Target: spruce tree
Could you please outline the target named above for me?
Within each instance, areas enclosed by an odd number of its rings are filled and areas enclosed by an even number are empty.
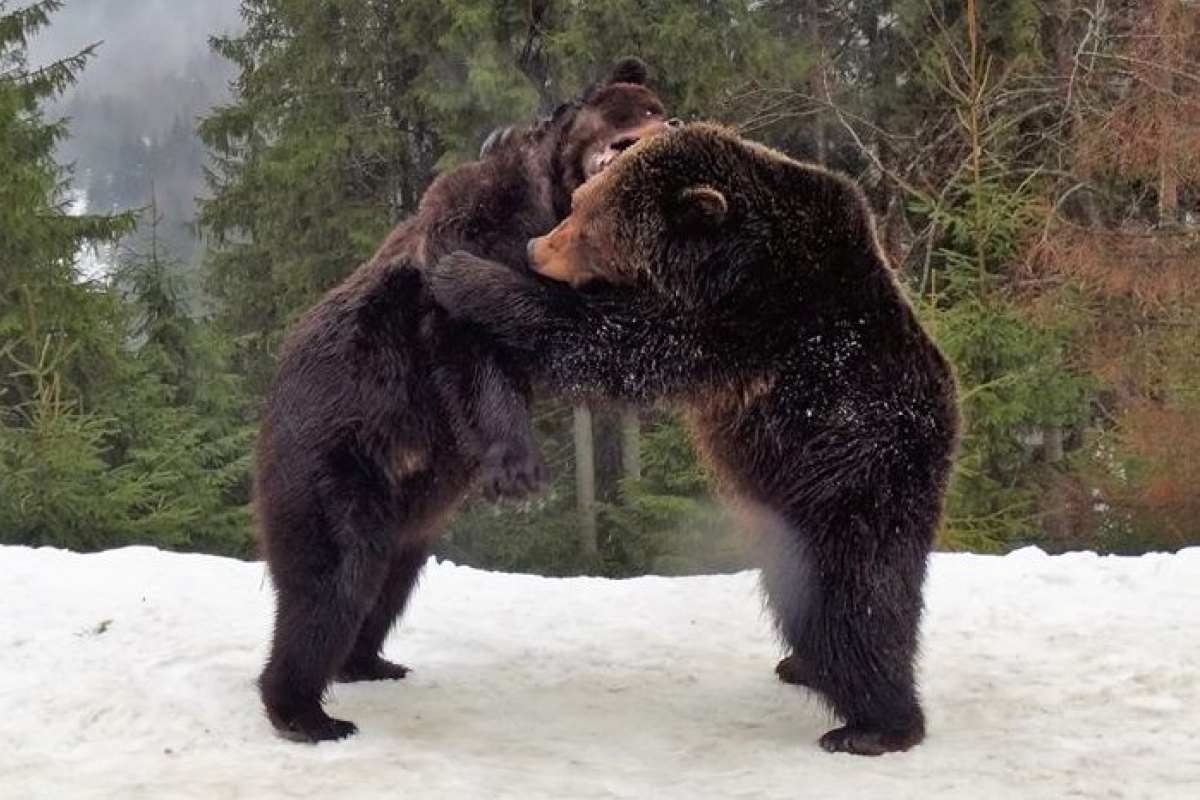
[[[102,408],[113,388],[128,374],[118,305],[113,295],[77,272],[77,260],[83,248],[111,242],[128,228],[129,218],[69,214],[63,188],[64,173],[54,160],[54,148],[66,133],[65,123],[45,120],[41,108],[75,80],[92,50],[43,66],[27,65],[25,46],[61,5],[58,0],[43,0],[18,8],[0,1],[0,266],[0,469],[0,535],[4,541],[99,546],[124,520],[140,489],[110,472],[106,454],[115,424]]]

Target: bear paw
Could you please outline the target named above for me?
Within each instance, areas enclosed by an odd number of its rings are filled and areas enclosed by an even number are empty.
[[[351,722],[330,717],[318,708],[304,713],[288,714],[280,714],[268,710],[268,717],[278,733],[282,738],[292,741],[304,743],[316,743],[324,741],[334,741],[344,739],[357,733],[357,726]]]
[[[376,655],[370,661],[349,662],[342,667],[337,674],[335,679],[339,682],[347,683],[369,681],[394,680],[401,680],[411,671],[408,667],[387,660]]]
[[[490,501],[502,500],[521,501],[541,491],[547,483],[547,471],[537,453],[524,448],[513,448],[501,441],[490,446],[481,461],[481,490],[485,498]]]
[[[924,725],[916,725],[907,730],[880,730],[854,726],[847,726],[829,731],[820,738],[820,746],[825,750],[832,753],[845,753],[868,756],[878,756],[886,753],[905,751],[923,741],[925,734]]]
[[[785,683],[813,688],[814,684],[813,677],[807,665],[799,655],[793,652],[779,661],[775,668],[775,672],[780,680]]]

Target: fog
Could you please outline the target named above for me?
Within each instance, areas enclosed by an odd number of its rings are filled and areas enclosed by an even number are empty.
[[[195,199],[208,191],[203,177],[207,156],[195,133],[196,123],[214,106],[229,101],[232,66],[209,50],[209,36],[235,32],[240,28],[239,0],[68,0],[29,44],[28,64],[35,68],[72,55],[93,44],[99,45],[77,82],[44,109],[51,118],[68,118],[70,137],[59,146],[58,160],[70,167],[69,182],[72,192],[89,211],[109,212],[157,205],[161,236],[171,256],[190,263],[202,256],[189,225],[195,213]]]
[[[136,96],[147,78],[166,73],[180,72],[190,63],[207,56],[207,40],[212,33],[234,31],[239,25],[239,0],[68,0],[51,19],[51,24],[30,42],[30,64],[36,66],[73,54],[93,43],[101,42],[96,55],[72,93]]]

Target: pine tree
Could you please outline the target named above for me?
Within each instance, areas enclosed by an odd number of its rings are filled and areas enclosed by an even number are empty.
[[[124,407],[115,410],[122,469],[142,477],[155,501],[140,529],[144,540],[162,546],[245,557],[253,554],[248,495],[248,469],[254,429],[251,401],[240,380],[228,373],[227,348],[206,320],[192,318],[185,298],[190,294],[177,264],[167,255],[158,232],[161,223],[153,197],[147,211],[144,251],[125,250],[113,279],[130,313],[129,334],[136,376],[126,386]]]
[[[128,372],[117,299],[101,285],[84,280],[75,267],[81,249],[115,240],[128,226],[129,218],[67,214],[62,171],[53,158],[55,146],[65,135],[65,123],[45,121],[41,108],[74,80],[92,52],[88,51],[37,69],[26,65],[25,44],[61,5],[57,0],[44,0],[14,10],[0,2],[0,265],[0,449],[0,534],[4,541],[99,546],[128,519],[129,508],[139,500],[140,487],[111,472],[106,457],[115,422],[105,412],[106,400]]]
[[[738,0],[698,4],[681,1],[619,4],[474,0],[389,2],[385,0],[246,0],[246,32],[214,41],[214,47],[238,69],[237,98],[202,122],[200,133],[216,159],[210,181],[215,194],[204,206],[200,221],[214,241],[207,274],[222,328],[236,341],[235,367],[253,393],[261,392],[272,371],[273,355],[289,323],[372,252],[389,226],[410,212],[435,173],[474,157],[486,133],[498,126],[531,122],[605,73],[619,56],[639,55],[650,62],[658,88],[674,110],[686,116],[721,116],[733,122],[763,85],[790,85],[808,64],[791,33],[772,26],[773,18]],[[561,469],[552,497],[538,505],[547,511],[527,537],[531,551],[554,552],[560,569],[585,568],[577,553],[564,558],[561,542],[544,548],[542,532],[572,528],[565,541],[582,550],[575,500],[581,500],[587,518],[597,506],[572,486],[571,469]],[[504,566],[531,563],[512,551],[515,536],[500,543],[487,532],[498,525],[528,528],[526,510],[498,515],[492,509],[467,509],[446,550],[458,559],[488,553]],[[550,451],[569,441],[571,422],[554,405],[542,445]],[[614,497],[621,471],[597,463],[595,489],[599,498]],[[606,452],[616,432],[599,423],[596,450]],[[597,516],[596,550],[607,547],[604,514]]]
[[[236,66],[238,97],[203,121],[199,133],[216,160],[209,179],[214,196],[203,205],[200,220],[215,245],[210,258],[208,286],[226,327],[238,339],[240,367],[256,391],[262,389],[271,371],[271,356],[287,323],[370,254],[400,210],[410,210],[431,169],[419,120],[405,129],[395,107],[410,95],[402,81],[407,69],[404,46],[392,40],[394,5],[380,2],[330,2],[317,4],[295,0],[249,0],[243,10],[247,28],[240,36],[214,38],[213,47]]]
[[[69,390],[86,391],[113,374],[120,359],[119,347],[111,335],[111,301],[76,274],[76,258],[83,248],[113,241],[129,224],[131,219],[91,215],[72,216],[67,211],[62,171],[54,160],[54,148],[66,134],[65,122],[44,120],[40,107],[73,82],[91,54],[91,50],[34,70],[26,66],[24,50],[27,39],[48,23],[49,17],[61,4],[58,0],[46,0],[12,11],[0,4],[0,232],[0,262],[5,266],[0,281],[0,356],[26,365],[37,361],[47,341],[57,342],[61,357],[59,364]],[[0,393],[6,403],[20,403],[34,397],[36,380],[7,371],[0,379]]]
[[[133,216],[68,215],[62,170],[54,161],[55,146],[67,132],[63,122],[46,122],[40,110],[75,78],[91,51],[37,70],[26,67],[24,41],[47,23],[60,3],[48,0],[11,12],[0,2],[0,252],[0,498],[0,542],[92,549],[140,543],[249,555],[249,524],[245,483],[249,437],[246,396],[220,370],[221,354],[187,313],[177,282],[150,229],[154,248],[143,258],[125,259],[112,275],[84,276],[77,266],[82,249],[104,244],[106,257],[116,253],[110,244],[132,227]]]

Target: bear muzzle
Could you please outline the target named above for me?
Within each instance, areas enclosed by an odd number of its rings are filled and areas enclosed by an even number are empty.
[[[530,239],[527,245],[528,266],[531,270],[550,279],[574,285],[579,276],[576,274],[578,265],[572,265],[552,240],[553,232],[541,237]]]

